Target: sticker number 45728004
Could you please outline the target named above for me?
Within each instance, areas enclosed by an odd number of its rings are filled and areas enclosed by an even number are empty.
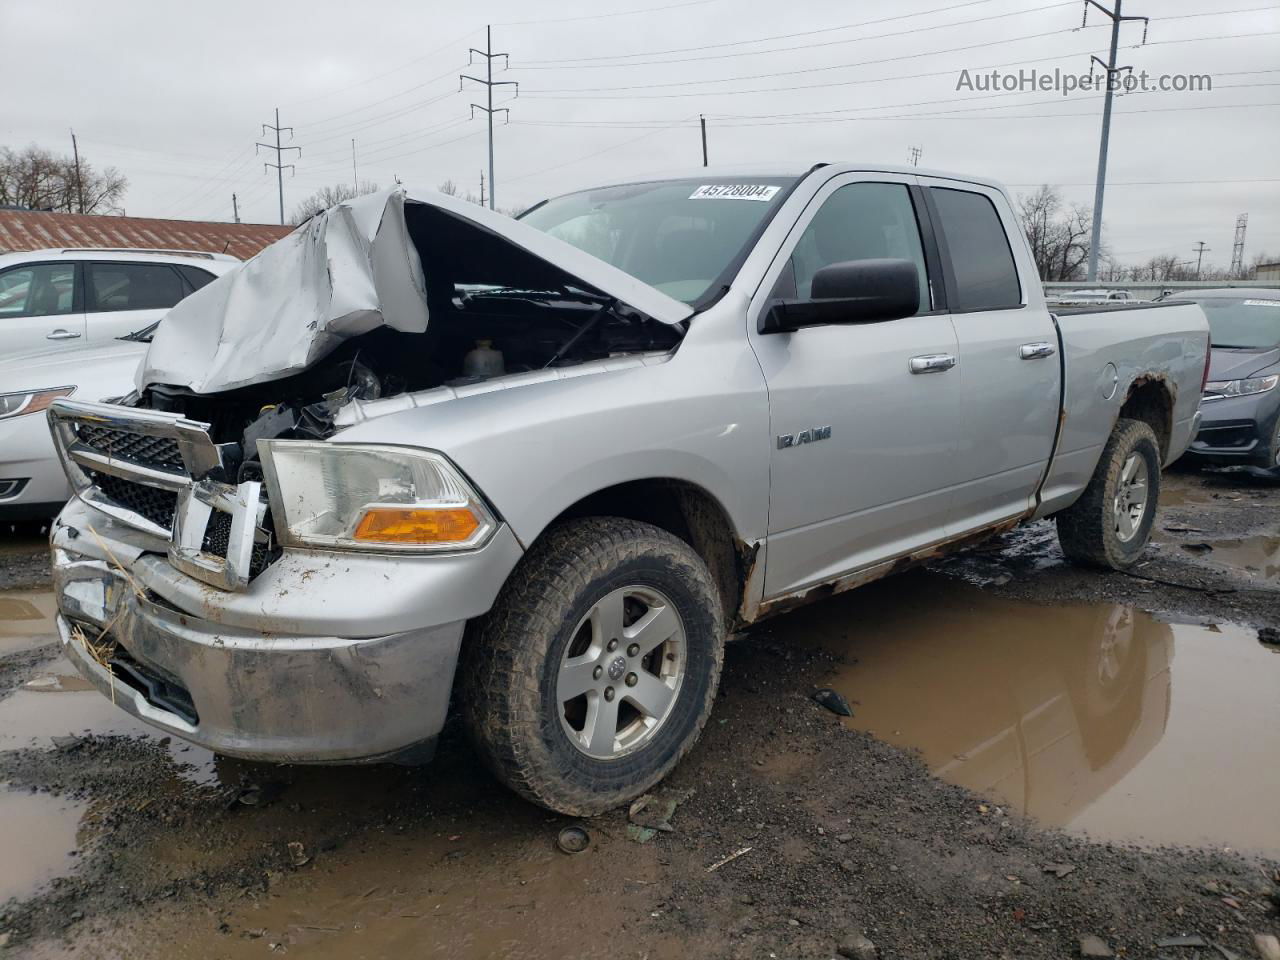
[[[745,184],[711,184],[700,186],[690,195],[689,199],[730,199],[769,202],[781,188],[775,185]]]

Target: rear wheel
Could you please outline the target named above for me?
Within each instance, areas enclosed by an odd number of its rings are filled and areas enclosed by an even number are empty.
[[[655,526],[617,518],[592,518],[567,522],[548,532],[526,556],[469,642],[462,670],[462,707],[470,734],[489,766],[504,783],[534,802],[565,814],[592,815],[626,802],[658,782],[694,744],[707,718],[717,687],[723,654],[724,626],[719,597],[707,567],[688,545]]]
[[[1158,504],[1161,474],[1159,446],[1154,431],[1144,422],[1121,418],[1113,430],[1087,487],[1077,502],[1056,516],[1059,541],[1066,556],[1077,563],[1114,569],[1126,569],[1137,561],[1148,543]]]

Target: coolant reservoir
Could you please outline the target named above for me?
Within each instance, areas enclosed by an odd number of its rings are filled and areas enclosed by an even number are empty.
[[[476,347],[464,356],[463,371],[464,375],[468,377],[489,378],[503,375],[505,372],[503,355],[501,351],[493,348],[491,340],[483,339],[476,341]]]

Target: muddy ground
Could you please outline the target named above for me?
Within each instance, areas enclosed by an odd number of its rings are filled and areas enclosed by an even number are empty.
[[[38,535],[19,531],[0,544],[0,945],[0,952],[26,957],[259,957],[279,953],[313,957],[828,957],[871,949],[886,958],[1078,957],[1081,937],[1093,936],[1126,957],[1260,957],[1254,935],[1280,932],[1280,652],[1258,640],[1258,628],[1280,627],[1280,483],[1235,474],[1178,472],[1169,476],[1155,542],[1134,575],[1086,573],[1064,565],[1048,524],[1034,525],[952,559],[758,625],[729,647],[719,702],[703,740],[660,793],[678,804],[667,831],[640,844],[624,810],[585,823],[591,846],[575,856],[556,850],[556,834],[570,822],[517,800],[490,781],[453,730],[430,767],[281,768],[233,762],[146,732],[77,681],[49,643],[47,572]],[[840,718],[811,699],[817,687],[832,687],[852,701],[853,718]]]

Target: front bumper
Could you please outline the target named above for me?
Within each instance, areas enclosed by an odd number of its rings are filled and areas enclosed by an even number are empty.
[[[128,713],[167,732],[222,754],[278,762],[349,762],[391,759],[410,753],[421,760],[445,721],[460,643],[467,620],[487,610],[520,550],[505,526],[486,547],[472,554],[407,560],[388,557],[287,554],[242,591],[221,591],[179,573],[132,532],[74,500],[60,517],[51,539],[59,630],[66,655],[86,679]]]
[[[1272,393],[1258,396],[1214,400],[1202,406],[1202,422],[1186,453],[1204,462],[1226,464],[1250,464],[1265,467],[1276,467],[1280,451],[1277,435],[1280,424],[1280,394]]]
[[[0,520],[47,519],[54,516],[72,494],[53,445],[45,418],[36,414],[0,421]]]

